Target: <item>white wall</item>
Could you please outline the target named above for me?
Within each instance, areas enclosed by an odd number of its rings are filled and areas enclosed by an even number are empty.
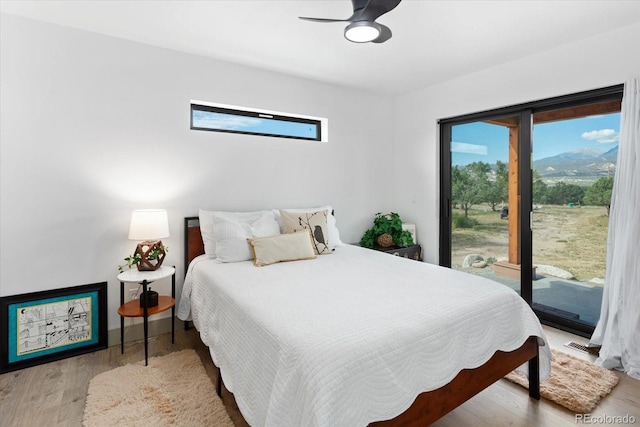
[[[0,296],[4,296],[107,280],[109,284],[109,329],[119,328],[117,266],[134,247],[126,238],[130,213],[135,208],[163,207],[169,210],[171,237],[163,241],[171,248],[166,263],[178,266],[178,284],[182,284],[182,217],[196,214],[198,208],[241,210],[333,203],[344,241],[357,242],[376,212],[397,211],[408,222],[416,222],[426,261],[438,263],[438,119],[616,84],[640,72],[640,60],[635,41],[640,39],[640,23],[401,96],[394,99],[227,63],[2,14],[0,44]],[[197,99],[329,118],[330,141],[326,144],[271,138],[189,131],[189,99]]]
[[[439,130],[437,122],[440,119],[618,84],[633,76],[640,76],[640,54],[638,48],[640,37],[640,23],[610,32],[491,68],[396,98],[395,125],[394,209],[401,214],[405,221],[417,223],[418,240],[422,243],[426,262],[438,263],[439,225]]]
[[[0,134],[1,185],[0,214],[0,296],[4,296],[108,280],[109,329],[118,328],[119,287],[116,267],[135,247],[127,238],[131,209],[161,207],[169,210],[171,237],[162,241],[171,248],[165,264],[178,266],[178,285],[183,281],[183,216],[197,215],[198,208],[236,210],[333,205],[344,242],[357,242],[377,212],[391,210],[393,184],[388,173],[392,164],[393,112],[392,99],[113,38],[2,14],[0,56],[1,127]],[[196,99],[329,118],[329,143],[323,143],[189,130],[189,99]]]

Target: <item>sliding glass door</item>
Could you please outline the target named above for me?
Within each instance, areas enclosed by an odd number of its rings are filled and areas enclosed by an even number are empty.
[[[454,118],[441,120],[440,264],[493,279],[515,290],[530,304],[543,322],[589,337],[599,316],[606,255],[607,209],[615,171],[616,138],[622,89],[622,85],[593,91]]]
[[[576,328],[594,329],[600,314],[605,273],[609,208],[617,161],[618,138],[620,122],[620,101],[614,100],[541,112],[533,114],[533,259],[537,272],[533,285],[533,307],[546,315],[553,315]]]
[[[519,179],[520,119],[520,115],[487,117],[481,120],[451,125],[450,162],[451,197],[450,202],[450,267],[481,276],[489,276],[521,293],[520,265],[521,261],[521,235]]]

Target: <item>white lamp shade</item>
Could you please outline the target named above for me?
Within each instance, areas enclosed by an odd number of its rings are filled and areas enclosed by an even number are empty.
[[[131,240],[157,240],[163,238],[169,237],[169,231],[167,211],[164,209],[146,209],[142,210],[134,210],[132,213],[129,234],[128,238]]]

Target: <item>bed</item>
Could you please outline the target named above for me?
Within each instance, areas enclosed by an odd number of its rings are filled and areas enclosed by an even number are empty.
[[[349,245],[338,247],[332,254],[309,260],[279,263],[265,267],[255,267],[251,261],[222,263],[205,255],[197,216],[185,219],[185,265],[189,266],[178,311],[181,320],[192,320],[218,369],[218,394],[222,383],[234,396],[241,412],[250,425],[280,426],[424,426],[432,423],[513,370],[524,370],[529,376],[529,395],[539,400],[539,381],[549,374],[550,351],[538,320],[528,306],[515,292],[495,282],[456,271]]]

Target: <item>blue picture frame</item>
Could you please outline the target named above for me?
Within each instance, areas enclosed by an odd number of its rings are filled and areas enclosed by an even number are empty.
[[[65,288],[4,297],[0,298],[0,317],[4,326],[0,346],[0,373],[7,372],[107,348],[107,282],[96,283]]]

